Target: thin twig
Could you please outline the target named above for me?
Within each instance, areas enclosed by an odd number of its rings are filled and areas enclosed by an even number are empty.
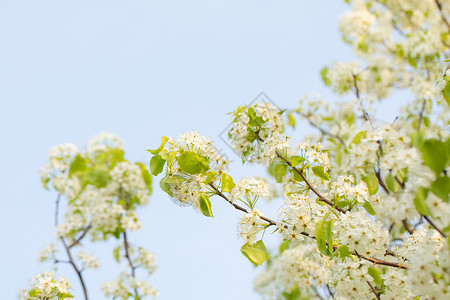
[[[59,208],[59,204],[61,196],[61,194],[58,194],[56,201],[55,208],[55,215],[54,219],[55,227],[58,226],[58,222]]]
[[[354,251],[350,254],[356,255],[360,258],[376,264],[394,267],[399,268],[406,269],[409,268],[405,265],[399,263],[386,261],[379,259],[362,255],[360,255],[355,251]],[[236,204],[235,204],[229,199],[221,192],[219,190],[214,184],[213,182],[209,182],[208,184],[216,193],[219,196],[225,200],[229,203],[236,209],[249,214],[248,210]],[[261,219],[269,223],[269,227],[271,225],[276,225],[276,222],[270,219],[263,216],[259,216]],[[306,232],[299,233],[310,238],[315,239],[317,239],[313,236],[312,236]],[[339,247],[333,245],[333,249],[335,250]]]
[[[423,217],[434,229],[440,233],[442,237],[446,238],[447,237],[445,233],[440,229],[437,226],[428,216],[423,215]]]
[[[136,268],[133,263],[129,252],[129,245],[128,243],[126,230],[123,230],[123,237],[125,252],[125,256],[129,264],[131,271],[132,277],[135,278],[135,272]],[[134,288],[134,291],[139,300],[140,298],[137,288]]]
[[[380,295],[375,289],[372,284],[368,281],[366,281],[367,283],[370,287],[372,291],[375,295],[377,299],[378,300],[380,300]]]
[[[450,33],[450,24],[449,22],[445,17],[443,10],[442,5],[440,1],[441,0],[435,0],[435,2],[437,6],[440,13],[441,17],[443,21],[447,27],[447,28]]]
[[[419,114],[418,127],[417,131],[420,131],[423,120],[423,116],[425,108],[426,102],[426,100],[423,100],[421,109]]]
[[[318,196],[319,200],[323,202],[324,202],[330,206],[343,213],[346,213],[346,210],[343,209],[334,205],[331,201],[327,199],[318,191],[312,185],[308,180],[303,172],[303,170],[300,170],[294,166],[293,166],[291,162],[280,155],[278,151],[276,151],[277,157],[284,161],[287,165],[291,167],[295,172],[301,176],[303,180],[311,191]]]
[[[375,174],[377,178],[379,184],[388,195],[390,192],[386,186],[381,176],[380,170],[378,169],[374,169]]]
[[[403,227],[404,225],[405,230],[407,230],[409,234],[413,234],[414,230],[410,227],[407,221],[407,219],[403,219],[402,221]]]
[[[75,262],[72,257],[70,250],[64,238],[62,237],[61,236],[61,240],[64,247],[66,251],[70,263],[77,274],[82,287],[85,299],[85,300],[89,300],[88,299],[87,289],[82,275],[82,271],[78,268]]]
[[[72,266],[76,273],[78,277],[84,293],[85,300],[88,300],[87,288],[82,275],[82,270],[79,269],[76,264],[74,260],[70,251],[70,250],[72,246],[68,246],[64,238],[64,237],[61,236],[60,238],[63,245],[67,254],[69,260],[68,261],[58,260],[55,259],[54,263],[68,263]],[[56,201],[55,208],[55,218],[54,220],[56,228],[58,225],[59,207],[61,196],[61,194],[58,194]],[[80,239],[83,238],[84,234]]]
[[[339,135],[333,134],[317,125],[308,115],[301,112],[296,112],[300,115],[307,120],[310,125],[315,128],[319,130],[323,135],[327,135],[336,139],[337,139],[345,148],[346,146],[345,142],[338,136]]]
[[[69,246],[69,248],[71,248],[80,243],[80,242],[86,235],[91,228],[92,226],[91,222],[84,230],[80,236],[72,242]]]

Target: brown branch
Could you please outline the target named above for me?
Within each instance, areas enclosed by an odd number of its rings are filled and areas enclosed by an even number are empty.
[[[135,273],[136,267],[133,263],[129,252],[129,244],[128,242],[126,230],[124,228],[123,233],[123,237],[125,252],[125,256],[129,264],[131,271],[132,277],[135,278]],[[134,291],[139,300],[140,298],[137,288],[134,288]]]
[[[420,131],[423,120],[423,116],[425,108],[426,102],[426,100],[423,100],[421,109],[419,114],[418,127],[417,131]]]
[[[407,266],[399,263],[386,261],[379,259],[362,255],[360,255],[354,250],[351,254],[356,255],[360,258],[376,264],[394,267],[398,268],[407,269]],[[215,186],[213,182],[209,182],[208,185],[215,191],[217,195],[224,199],[236,209],[249,214],[248,210],[234,203],[229,199]],[[269,226],[276,226],[276,222],[270,219],[263,216],[258,216],[264,221],[268,222]],[[301,232],[301,234],[310,238],[317,239],[313,236],[312,236],[306,232]],[[335,250],[339,247],[333,245],[333,249]],[[287,228],[286,224],[284,227]]]
[[[301,176],[303,180],[311,191],[318,196],[319,200],[323,202],[343,213],[346,213],[346,211],[339,207],[334,206],[334,204],[329,200],[324,197],[320,192],[316,190],[308,180],[303,172],[303,170],[300,170],[294,166],[293,166],[291,162],[280,155],[278,151],[276,151],[277,157],[281,159],[297,173]]]
[[[442,5],[440,1],[441,0],[435,0],[435,2],[440,13],[441,17],[443,21],[447,27],[447,28],[450,33],[450,24],[448,20],[446,18],[443,11]]]
[[[80,236],[76,239],[69,245],[69,249],[80,243],[80,242],[86,235],[91,228],[92,226],[91,222],[84,230]]]
[[[380,170],[378,169],[379,170],[374,170],[376,176],[379,184],[388,195],[390,192],[387,188],[381,176]]]
[[[437,231],[441,234],[441,236],[445,238],[447,237],[445,233],[440,229],[437,226],[428,216],[422,215],[425,220]]]
[[[63,245],[67,254],[69,260],[67,261],[59,260],[55,259],[54,263],[67,263],[71,265],[75,271],[78,277],[82,287],[84,295],[85,300],[88,300],[87,288],[82,275],[82,271],[78,268],[74,260],[70,251],[70,248],[73,246],[68,246],[64,238],[64,237],[61,236],[60,238]],[[58,194],[55,207],[55,227],[58,226],[59,205],[60,203],[61,194]],[[81,240],[83,236],[79,239]]]
[[[414,230],[410,227],[407,221],[407,219],[403,219],[402,221],[403,227],[404,225],[405,230],[407,230],[409,234],[413,234]]]
[[[85,299],[86,300],[88,300],[87,288],[86,287],[82,274],[81,270],[78,268],[75,262],[72,257],[70,250],[64,238],[62,236],[61,239],[63,245],[65,249],[70,263],[77,274],[78,277],[82,287]]]
[[[308,115],[301,112],[296,112],[300,115],[307,120],[310,125],[315,128],[319,130],[323,135],[327,135],[336,139],[345,147],[346,147],[346,145],[344,141],[337,135],[333,134],[317,125],[314,121],[311,120],[311,119]]]
[[[54,219],[55,227],[58,226],[58,222],[59,208],[59,204],[61,196],[61,194],[58,194],[56,201],[55,208],[55,215]]]
[[[380,294],[376,291],[372,284],[368,281],[366,281],[367,283],[370,287],[372,291],[375,295],[377,300],[378,300],[382,299],[380,298]]]

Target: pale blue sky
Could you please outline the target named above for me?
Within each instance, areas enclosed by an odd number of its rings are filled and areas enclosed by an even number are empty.
[[[125,141],[127,158],[148,163],[149,156],[145,149],[157,146],[162,135],[176,136],[183,131],[196,130],[216,141],[217,147],[228,153],[230,158],[238,160],[218,136],[229,123],[227,113],[237,107],[250,102],[263,90],[280,108],[293,108],[303,93],[319,92],[330,99],[336,98],[321,84],[319,71],[323,66],[337,60],[347,60],[352,57],[350,49],[342,43],[337,28],[338,15],[347,8],[343,1],[272,0],[186,1],[177,0],[107,1],[48,1],[0,0],[0,135],[2,142],[0,150],[0,200],[2,204],[0,262],[0,294],[2,299],[14,299],[18,289],[26,286],[31,276],[52,266],[37,263],[37,253],[53,239],[53,220],[55,193],[46,191],[39,185],[38,168],[46,162],[48,148],[59,143],[72,142],[83,148],[89,138],[102,131],[114,132]],[[139,211],[144,227],[139,233],[131,235],[131,241],[156,253],[159,269],[149,280],[160,292],[160,299],[258,299],[252,288],[254,269],[238,251],[243,242],[238,239],[236,223],[240,214],[218,199],[212,199],[214,219],[208,219],[188,208],[175,205],[156,187],[148,206]],[[103,266],[100,270],[86,272],[91,299],[104,299],[99,289],[100,283],[114,278],[118,273],[110,253],[101,254],[114,247],[114,243],[91,245],[92,252],[99,254]],[[262,169],[243,167],[236,161],[231,169],[236,178],[263,173]],[[79,286],[71,269],[62,265],[58,271],[72,280],[78,300],[82,298]],[[276,217],[276,204],[266,214]]]

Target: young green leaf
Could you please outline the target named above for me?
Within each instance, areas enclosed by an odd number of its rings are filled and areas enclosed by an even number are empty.
[[[416,208],[419,213],[425,216],[430,216],[431,214],[431,212],[427,205],[425,201],[429,190],[423,187],[419,187],[417,191],[416,195],[414,199],[414,203]]]
[[[209,217],[213,217],[213,215],[211,209],[211,203],[208,196],[204,195],[202,195],[199,200],[200,208],[201,211],[203,215]]]
[[[323,179],[324,180],[328,181],[329,180],[329,176],[327,172],[325,171],[323,166],[316,166],[312,167],[312,170],[315,175]]]
[[[378,180],[375,174],[376,173],[370,173],[366,176],[363,176],[362,179],[366,184],[368,188],[369,192],[369,195],[374,195],[378,191],[379,183],[378,185]]]
[[[371,215],[375,215],[376,213],[371,204],[367,201],[365,201],[365,204],[364,202],[363,206],[367,212]]]
[[[374,279],[374,283],[378,285],[383,285],[383,280],[380,275],[381,275],[381,271],[378,268],[374,267],[368,267],[368,274]]]
[[[273,175],[277,183],[281,183],[282,182],[282,178],[285,176],[287,169],[288,166],[286,164],[282,163],[279,163],[275,164],[272,170],[273,170]]]
[[[120,260],[120,251],[121,247],[120,246],[116,247],[113,251],[113,255],[115,259],[119,264]]]
[[[166,181],[167,177],[163,177],[160,181],[159,186],[160,184],[160,188],[170,196],[173,197],[173,194],[170,188],[169,182],[168,184]]]
[[[391,173],[388,173],[385,179],[386,185],[389,191],[394,192],[394,193],[400,190],[402,188],[392,175]]]
[[[80,154],[76,155],[73,161],[70,166],[69,173],[69,177],[76,173],[83,172],[85,171],[87,167],[87,163],[85,157],[84,159]]]
[[[168,138],[164,136],[161,138],[161,142],[160,147],[154,150],[152,150],[148,149],[147,151],[154,155],[155,155],[159,154],[164,147],[165,144],[168,140]]]
[[[446,147],[445,143],[439,140],[435,139],[425,140],[420,149],[424,163],[434,171],[438,175],[445,169],[448,159],[447,147]]]
[[[303,162],[304,160],[305,162],[305,158],[298,156],[291,156],[290,159],[289,159],[292,165],[292,166],[296,166]]]
[[[261,265],[263,264],[267,257],[267,250],[262,240],[260,240],[252,244],[248,242],[242,246],[240,250],[243,255],[252,263],[256,266]]]
[[[232,190],[235,185],[235,184],[232,177],[229,175],[225,173],[223,173],[222,176],[222,192],[224,192],[228,193]]]
[[[442,92],[443,97],[447,103],[447,105],[449,105],[450,107],[450,81],[448,82],[447,82]]]
[[[150,161],[150,167],[151,173],[155,176],[156,176],[162,172],[166,161],[160,156],[162,155],[156,155],[152,157]]]
[[[450,186],[450,178],[446,176],[444,177],[440,177],[435,181],[433,183],[431,187],[431,191],[437,196],[447,203],[449,202]]]
[[[209,165],[207,160],[203,158],[199,155],[193,152],[189,151],[184,151],[180,156],[178,160],[178,163],[182,171],[190,174],[194,174],[203,173],[209,170]]]

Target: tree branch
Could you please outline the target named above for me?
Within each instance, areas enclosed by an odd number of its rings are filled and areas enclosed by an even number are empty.
[[[301,112],[296,112],[300,115],[307,120],[310,125],[315,128],[319,130],[323,135],[327,135],[336,139],[345,147],[346,147],[346,145],[344,141],[337,135],[333,134],[317,125],[318,124],[314,123],[308,115]]]
[[[132,276],[133,278],[137,277],[135,275],[136,266],[134,266],[134,265],[129,252],[129,247],[126,230],[124,228],[123,233],[123,237],[125,252],[125,256],[129,264],[131,271]],[[134,288],[134,291],[139,300],[140,298],[137,288]]]
[[[370,287],[372,291],[375,295],[377,300],[378,300],[382,299],[380,298],[380,294],[376,291],[372,284],[368,281],[366,281],[367,283]]]
[[[448,20],[446,18],[443,11],[442,5],[440,1],[441,0],[435,0],[436,5],[440,13],[441,17],[443,21],[447,27],[447,28],[450,33],[450,24]]]
[[[88,299],[87,289],[82,275],[82,271],[78,268],[73,259],[71,254],[70,249],[67,244],[64,238],[62,236],[61,239],[63,245],[65,249],[70,263],[77,274],[82,287],[85,299],[85,300],[89,300]]]
[[[437,231],[440,233],[442,237],[446,238],[447,237],[442,230],[437,227],[437,226],[428,216],[422,215],[425,220]]]
[[[80,243],[80,242],[86,235],[91,228],[92,226],[91,222],[84,230],[80,236],[72,242],[69,246],[69,248],[71,248]]]
[[[405,265],[399,263],[386,261],[380,259],[369,257],[363,255],[359,255],[356,251],[354,251],[350,254],[356,255],[360,258],[376,264],[394,267],[399,268],[406,269],[409,268]],[[221,192],[219,190],[214,184],[213,182],[209,182],[208,184],[216,193],[219,196],[225,200],[229,203],[236,209],[249,214],[248,210],[236,204],[235,204],[229,199]],[[258,216],[264,221],[268,222],[269,226],[274,225],[275,227],[276,223],[276,222],[270,219],[263,216]],[[299,233],[310,238],[315,239],[317,239],[313,236],[312,236],[306,232]],[[339,247],[333,245],[333,249],[335,250]],[[287,228],[286,224],[284,228]]]

